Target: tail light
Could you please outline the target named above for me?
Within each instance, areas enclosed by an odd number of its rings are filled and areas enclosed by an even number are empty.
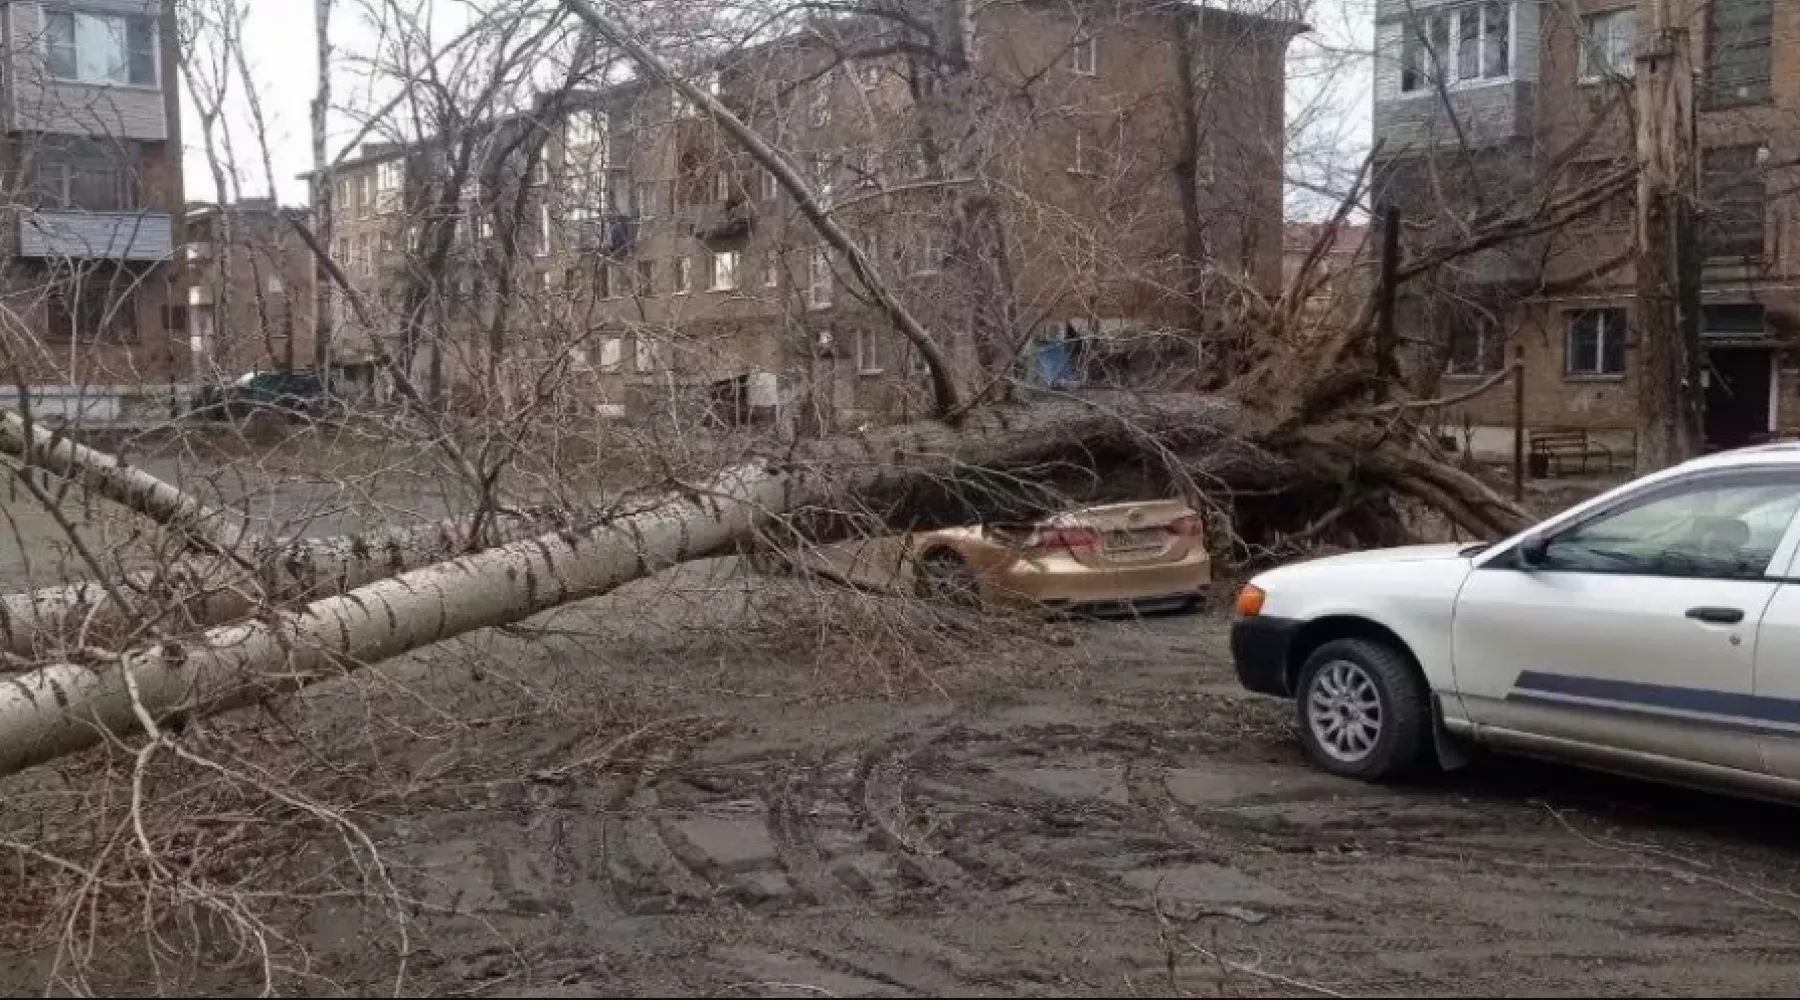
[[[1098,548],[1101,542],[1101,535],[1097,530],[1090,528],[1072,527],[1039,529],[1032,537],[1030,544],[1032,548],[1049,549],[1083,550]]]
[[[1168,524],[1167,530],[1170,534],[1181,537],[1200,537],[1203,532],[1203,520],[1197,515],[1187,515]]]

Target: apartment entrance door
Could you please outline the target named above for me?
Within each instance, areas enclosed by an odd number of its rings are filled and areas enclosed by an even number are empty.
[[[1767,438],[1774,426],[1774,391],[1775,365],[1774,352],[1768,347],[1711,347],[1706,353],[1705,415],[1704,424],[1705,444],[1709,450],[1722,450],[1757,443]]]

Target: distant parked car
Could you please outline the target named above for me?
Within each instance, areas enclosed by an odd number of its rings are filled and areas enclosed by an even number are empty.
[[[1082,611],[1147,611],[1189,609],[1199,605],[1203,589],[1211,582],[1211,566],[1199,514],[1178,500],[1154,500],[1091,507],[1060,513],[1029,523],[992,523],[917,534],[909,540],[918,593],[928,599],[987,605],[1006,605]]]
[[[254,413],[269,413],[295,420],[312,420],[333,417],[341,412],[343,404],[330,393],[324,381],[314,372],[303,370],[284,371],[269,370],[247,373],[228,384],[203,387],[196,395],[191,409],[194,414],[206,419],[229,420],[243,419]]]

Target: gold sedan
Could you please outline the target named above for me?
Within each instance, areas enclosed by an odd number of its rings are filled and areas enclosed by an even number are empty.
[[[1211,582],[1211,566],[1199,514],[1178,500],[1157,500],[1076,509],[1022,525],[1000,523],[941,530],[912,536],[911,549],[918,593],[925,598],[944,601],[1091,611],[1149,611],[1192,608],[1200,602],[1202,589]]]

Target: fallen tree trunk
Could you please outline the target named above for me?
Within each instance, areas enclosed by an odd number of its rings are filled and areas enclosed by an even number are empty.
[[[53,433],[11,411],[0,411],[0,451],[15,457],[29,467],[42,468],[180,533],[194,547],[221,552],[244,540],[247,531],[245,518],[228,509],[208,506],[191,495],[153,475],[112,456]]]
[[[107,587],[97,581],[82,581],[0,596],[0,652],[31,660],[58,649],[109,646],[157,631],[180,633],[245,617],[260,608],[284,606],[337,594],[391,576],[432,565],[471,551],[513,542],[604,515],[597,511],[575,513],[560,509],[491,514],[477,520],[473,515],[405,528],[395,528],[320,539],[283,539],[249,536],[223,555],[191,557],[159,569],[128,575],[121,590],[137,599],[129,614],[112,602]]]
[[[306,686],[472,630],[512,623],[566,603],[595,596],[683,561],[726,551],[750,541],[756,527],[778,517],[903,520],[902,511],[935,511],[948,518],[993,505],[1056,505],[1046,486],[1063,467],[1097,470],[1083,455],[1116,464],[1127,452],[1158,461],[1180,452],[1233,455],[1250,436],[1242,408],[1214,398],[1151,405],[1068,404],[982,411],[955,429],[941,424],[897,428],[863,438],[832,439],[726,470],[712,479],[643,501],[638,510],[586,529],[553,532],[382,580],[294,611],[212,629],[190,641],[168,641],[84,663],[63,662],[17,676],[0,687],[0,775],[62,755],[139,727],[141,718],[198,717]],[[971,494],[969,473],[1022,468],[1047,471],[1037,480],[981,482]],[[1258,462],[1250,450],[1231,462]]]

